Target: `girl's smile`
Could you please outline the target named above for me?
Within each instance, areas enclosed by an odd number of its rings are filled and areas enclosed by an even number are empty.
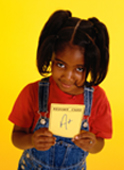
[[[78,47],[74,46],[72,47],[74,48],[67,46],[64,51],[56,54],[53,60],[52,67],[52,74],[53,78],[60,89],[66,93],[73,95],[75,95],[83,93],[83,87],[85,80],[86,75],[86,71],[84,65],[85,65],[84,61],[84,57],[83,52],[80,51]]]

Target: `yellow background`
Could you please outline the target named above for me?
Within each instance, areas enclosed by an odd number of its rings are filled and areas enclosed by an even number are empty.
[[[107,25],[110,36],[110,60],[109,71],[106,79],[101,85],[105,90],[111,105],[113,118],[113,138],[110,140],[106,140],[106,144],[102,152],[95,154],[90,154],[87,160],[88,166],[87,170],[123,170],[124,166],[124,133],[123,129],[124,121],[124,55],[124,0],[52,0],[1,0],[0,3],[0,107],[1,111],[0,116],[0,170],[16,170],[18,161],[22,151],[14,147],[11,142],[11,133],[13,125],[7,120],[15,100],[21,89],[27,84],[41,78],[36,67],[36,53],[38,38],[42,27],[52,12],[58,9],[68,9],[72,11],[73,16],[77,16],[82,18],[86,18],[96,16]]]

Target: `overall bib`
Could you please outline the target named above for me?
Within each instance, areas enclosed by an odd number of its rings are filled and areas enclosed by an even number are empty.
[[[88,154],[89,153],[84,151],[73,143],[70,138],[65,138],[60,136],[56,136],[54,135],[56,138],[56,144],[46,151],[39,151],[34,148],[25,150],[19,162],[19,165],[18,170],[86,170],[86,164],[85,159]],[[47,114],[47,103],[49,95],[49,78],[45,78],[44,80],[43,78],[39,84],[39,109],[40,117],[34,129],[34,132],[39,129],[45,127],[49,127],[49,119],[45,117],[42,116],[42,112],[46,112]],[[91,109],[93,92],[93,88],[89,87],[84,87],[84,98],[85,110],[84,114],[87,118],[83,120],[82,121],[81,129],[84,130],[88,131],[89,129],[88,119],[90,115]]]

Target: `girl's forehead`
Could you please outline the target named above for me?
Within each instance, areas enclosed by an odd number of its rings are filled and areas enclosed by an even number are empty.
[[[62,50],[62,51],[55,54],[54,57],[63,61],[66,63],[80,64],[84,64],[84,55],[82,51],[81,51],[79,47],[75,46],[72,47],[68,46],[63,49],[65,50]]]
[[[61,50],[56,53],[57,55],[66,54],[64,53],[68,54],[75,53],[78,55],[80,55],[84,56],[84,48],[82,48],[76,45],[68,45],[66,46]]]

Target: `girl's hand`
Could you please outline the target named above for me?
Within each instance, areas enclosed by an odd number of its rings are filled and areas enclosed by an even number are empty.
[[[88,152],[94,147],[97,142],[96,136],[92,133],[87,131],[82,130],[79,135],[76,135],[72,140],[76,145],[85,151],[89,151]]]
[[[35,131],[33,135],[32,136],[32,143],[35,149],[36,148],[37,150],[44,151],[45,151],[51,148],[51,146],[55,145],[56,138],[52,136],[54,135],[47,129],[49,128],[40,128],[39,130]]]

